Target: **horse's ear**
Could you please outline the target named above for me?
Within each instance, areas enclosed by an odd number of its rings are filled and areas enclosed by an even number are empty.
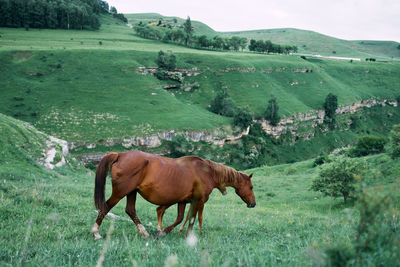
[[[249,176],[249,179],[251,179],[253,175],[253,174],[252,172]]]

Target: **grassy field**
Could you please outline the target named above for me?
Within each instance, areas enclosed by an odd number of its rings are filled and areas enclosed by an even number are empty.
[[[181,265],[194,265],[229,266],[233,265],[260,266],[268,265],[307,266],[324,264],[326,259],[325,249],[340,244],[349,245],[354,240],[355,226],[358,220],[358,209],[351,203],[344,205],[342,199],[332,200],[309,190],[312,181],[318,174],[320,168],[312,168],[313,161],[271,167],[263,167],[245,171],[249,173],[254,172],[253,184],[258,206],[249,210],[231,188],[226,197],[214,191],[205,207],[203,232],[194,246],[189,246],[184,236],[178,234],[176,229],[169,235],[161,239],[156,239],[156,208],[139,197],[137,205],[138,215],[151,235],[149,239],[142,239],[124,211],[125,206],[124,199],[111,211],[122,218],[115,219],[106,216],[100,232],[104,239],[95,243],[88,232],[96,217],[93,202],[94,173],[84,169],[70,157],[68,164],[53,171],[46,170],[35,163],[47,137],[20,122],[2,115],[0,119],[0,128],[2,136],[2,154],[0,158],[0,241],[0,266],[26,265],[75,266],[95,265],[102,253],[105,257],[104,266],[124,265],[161,266],[168,259]],[[370,187],[382,190],[396,187],[396,178],[400,176],[399,160],[394,161],[385,154],[365,158],[369,164]],[[172,207],[165,215],[164,224],[171,223],[177,214]],[[111,182],[107,181],[107,196],[110,195]],[[371,265],[379,264],[372,257]],[[109,239],[105,238],[109,231]]]
[[[393,99],[399,95],[400,63],[330,61],[313,59],[304,60],[297,56],[262,55],[249,53],[221,52],[198,50],[142,39],[135,36],[132,29],[109,17],[103,17],[101,31],[87,31],[0,29],[0,87],[0,112],[29,122],[45,132],[70,141],[98,142],[105,139],[154,133],[164,130],[194,130],[215,129],[230,123],[231,119],[213,114],[206,109],[220,85],[224,86],[238,106],[248,106],[256,116],[262,116],[271,94],[276,96],[283,116],[312,109],[320,109],[328,92],[338,95],[340,105],[372,97]],[[166,91],[161,88],[171,82],[160,81],[150,75],[142,75],[135,72],[138,66],[154,66],[158,50],[172,51],[178,58],[178,68],[198,68],[202,74],[195,77],[186,77],[185,84],[199,83],[201,88],[188,92],[181,90]],[[304,68],[312,69],[311,73],[296,72]]]

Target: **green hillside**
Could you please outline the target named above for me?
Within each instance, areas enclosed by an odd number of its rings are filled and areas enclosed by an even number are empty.
[[[30,122],[39,129],[66,140],[95,142],[102,139],[138,135],[144,135],[170,129],[183,129],[194,130],[218,128],[229,123],[231,119],[213,114],[207,110],[219,87],[224,86],[238,106],[248,106],[256,116],[262,116],[271,93],[276,95],[282,116],[321,108],[326,95],[330,92],[336,94],[341,105],[372,97],[395,99],[400,93],[398,86],[400,77],[399,63],[333,61],[316,59],[304,60],[297,56],[263,55],[250,53],[218,52],[198,50],[142,39],[135,36],[132,29],[109,17],[102,17],[103,27],[98,31],[32,30],[0,28],[0,76],[0,112]],[[171,51],[177,56],[178,68],[198,68],[200,75],[185,78],[184,84],[198,83],[200,87],[189,92],[182,90],[167,90],[161,89],[171,82],[157,80],[154,76],[138,74],[136,68],[154,66],[158,50]],[[306,68],[313,70],[304,74],[298,71]]]
[[[173,26],[178,28],[182,26],[186,19],[184,18],[164,16],[160,14],[156,13],[136,13],[134,14],[124,14],[127,19],[128,19],[128,23],[133,25],[142,22],[143,24],[147,24],[161,20],[169,25]],[[194,30],[194,35],[203,35],[214,36],[219,34],[207,25],[201,22],[191,20],[192,26]],[[176,19],[176,24],[174,20],[174,19]]]
[[[276,44],[297,45],[299,53],[310,54],[318,54],[326,56],[337,56],[362,58],[362,59],[371,57],[383,60],[390,60],[400,58],[400,54],[399,43],[392,41],[374,41],[370,40],[348,41],[325,35],[316,32],[292,28],[266,29],[244,31],[224,32],[217,32],[202,22],[192,21],[196,36],[204,34],[211,37],[218,35],[229,37],[236,36],[245,37],[249,39],[264,40],[269,40]],[[155,13],[139,13],[135,14],[125,14],[130,24],[136,24],[140,22],[147,24],[161,20],[173,26],[178,26],[183,24],[186,19],[175,17],[168,17]],[[176,25],[173,21],[173,18],[177,20]]]
[[[344,204],[342,199],[333,199],[309,190],[312,182],[318,175],[320,167],[313,168],[310,160],[293,164],[256,168],[245,173],[254,173],[253,182],[257,205],[254,209],[248,209],[232,188],[228,188],[228,196],[223,196],[216,190],[211,196],[204,209],[203,231],[194,247],[189,246],[183,235],[179,235],[177,228],[161,240],[156,238],[156,215],[155,206],[138,197],[136,208],[140,218],[150,234],[150,239],[142,239],[133,224],[125,213],[125,201],[121,201],[112,211],[118,218],[106,217],[99,232],[105,237],[109,231],[109,240],[94,241],[89,231],[96,217],[92,196],[94,174],[69,161],[68,165],[49,171],[37,165],[34,161],[21,164],[23,158],[36,158],[39,150],[44,146],[42,134],[14,119],[0,115],[1,144],[2,150],[0,165],[0,211],[0,240],[0,260],[3,265],[44,265],[59,266],[64,265],[95,266],[103,252],[104,265],[135,265],[158,266],[171,257],[180,264],[193,265],[210,264],[214,266],[227,265],[319,265],[329,264],[329,249],[337,248],[339,252],[347,254],[354,243],[359,219],[359,205],[351,202]],[[392,160],[386,153],[365,158],[370,168],[363,178],[370,193],[377,196],[392,190],[396,205],[389,225],[387,220],[382,224],[378,221],[371,225],[379,229],[378,241],[384,242],[389,234],[398,239],[399,232],[390,229],[398,229],[398,183],[395,179],[400,176],[399,160]],[[398,246],[392,248],[373,248],[360,255],[363,265],[397,264]],[[171,223],[176,217],[175,208],[170,208],[164,217],[164,225]],[[111,182],[107,179],[106,197],[111,194]],[[194,230],[197,236],[198,226],[197,221]]]
[[[373,57],[380,58],[384,60],[389,60],[400,57],[399,43],[387,41],[349,41],[336,38],[311,31],[289,28],[283,28],[281,29],[255,30],[248,31],[228,32],[221,32],[220,34],[224,36],[236,36],[245,37],[249,39],[264,40],[270,40],[274,43],[282,44],[295,45],[298,47],[298,52],[308,54],[318,54],[328,56],[336,56],[364,58]]]

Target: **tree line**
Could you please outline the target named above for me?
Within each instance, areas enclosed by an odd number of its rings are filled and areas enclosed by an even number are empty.
[[[179,28],[173,28],[161,23],[161,21],[155,26],[145,25],[141,22],[133,27],[137,35],[143,38],[161,41],[168,43],[172,43],[189,47],[201,49],[216,50],[234,50],[232,51],[244,50],[247,46],[248,42],[247,38],[238,36],[226,37],[219,36],[209,37],[205,35],[194,35],[194,30],[191,24],[190,16],[188,17],[184,24]],[[284,53],[297,52],[297,46],[281,45],[275,44],[270,41],[254,40],[250,40],[249,50],[251,51],[267,53]]]
[[[100,25],[99,14],[109,12],[109,6],[106,1],[98,0],[0,0],[0,27],[25,27],[26,29],[33,28],[68,29],[99,29]],[[115,16],[123,15],[117,13],[115,8]]]
[[[251,51],[262,53],[270,53],[287,54],[292,53],[290,52],[296,53],[298,50],[297,46],[283,45],[275,44],[268,40],[265,41],[261,40],[257,40],[251,39],[250,42],[248,49]]]
[[[156,40],[168,43],[172,43],[189,47],[196,48],[214,50],[233,50],[237,51],[246,48],[247,44],[247,38],[242,38],[235,36],[229,38],[225,37],[217,36],[210,38],[205,35],[193,35],[188,33],[181,29],[169,29],[146,25],[138,24],[133,27],[137,35],[143,38]]]

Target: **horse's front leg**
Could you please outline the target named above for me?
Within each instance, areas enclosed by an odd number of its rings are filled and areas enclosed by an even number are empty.
[[[197,212],[198,212],[199,205],[202,205],[199,200],[195,199],[193,199],[191,203],[190,209],[189,210],[186,221],[189,219],[189,224],[187,232],[187,236],[188,236],[192,233],[193,229],[193,226],[195,222]]]
[[[149,235],[145,228],[142,224],[138,217],[137,218],[135,206],[137,191],[135,190],[127,195],[127,202],[125,211],[131,218],[137,227],[140,235],[141,235],[145,238],[147,238],[150,236]]]
[[[204,203],[199,203],[198,208],[198,213],[199,229],[199,233],[201,236],[202,230],[202,223],[203,215]]]

